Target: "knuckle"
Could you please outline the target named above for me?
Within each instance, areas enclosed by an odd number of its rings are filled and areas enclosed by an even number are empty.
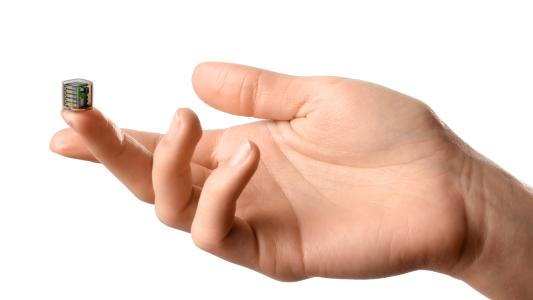
[[[191,237],[195,245],[199,248],[205,251],[210,252],[214,252],[221,247],[221,243],[210,234],[208,233],[204,230],[203,230],[199,232],[198,231],[194,231],[191,233]]]
[[[143,189],[139,191],[137,191],[134,193],[136,197],[140,200],[144,202],[150,203],[154,203],[154,193],[152,189]]]
[[[180,214],[171,210],[167,209],[162,209],[157,206],[156,207],[156,215],[159,221],[167,226],[174,228],[178,228],[181,222]]]
[[[127,184],[127,185],[132,193],[140,200],[149,203],[154,203],[155,195],[153,187],[151,180],[146,181],[142,180],[140,181],[135,183]]]
[[[264,72],[257,70],[251,70],[246,72],[242,79],[240,88],[239,101],[239,106],[245,115],[253,116],[255,113],[260,103],[262,95],[261,84]]]

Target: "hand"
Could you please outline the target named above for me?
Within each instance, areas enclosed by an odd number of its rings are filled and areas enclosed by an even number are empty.
[[[188,109],[177,110],[166,135],[117,128],[96,109],[83,112],[62,111],[62,115],[71,128],[58,132],[51,141],[51,150],[69,157],[101,162],[139,198],[154,204],[158,218],[168,226],[191,232],[193,240],[199,247],[216,255],[281,280],[296,280],[315,276],[353,278],[379,277],[420,269],[430,269],[456,275],[479,249],[468,241],[473,239],[472,214],[464,198],[469,195],[470,169],[477,156],[445,127],[425,104],[413,98],[371,83],[335,77],[295,77],[238,65],[207,62],[198,66],[193,75],[193,85],[199,97],[211,106],[228,113],[265,119],[254,123],[213,131],[202,131],[197,116]]]

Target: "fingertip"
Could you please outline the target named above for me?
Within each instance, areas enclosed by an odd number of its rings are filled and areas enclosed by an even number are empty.
[[[309,98],[309,93],[314,90],[311,85],[303,84],[304,81],[296,81],[299,77],[292,76],[273,72],[248,66],[221,62],[206,62],[198,65],[193,72],[192,79],[193,88],[200,99],[213,108],[232,114],[277,120],[291,120],[297,117],[302,117],[301,108]]]
[[[187,108],[179,108],[176,111],[167,132],[157,145],[154,154],[154,164],[153,173],[160,169],[169,171],[163,173],[172,173],[175,169],[177,164],[189,165],[195,151],[197,145],[200,140],[203,133],[198,119],[196,115],[193,111]]]
[[[71,146],[70,141],[67,135],[68,129],[66,128],[55,133],[52,137],[50,141],[49,148],[52,152],[63,155],[68,152],[68,151],[70,147]]]
[[[197,65],[194,70],[192,74],[192,82],[193,88],[200,99],[204,99],[211,88],[212,84],[212,79],[217,72],[216,69],[216,63],[210,62],[204,62]]]
[[[229,166],[234,167],[242,164],[249,165],[257,165],[260,156],[260,152],[258,146],[252,141],[248,139],[244,142],[237,148],[228,162]]]
[[[223,63],[211,61],[207,61],[209,62],[203,62],[198,64],[193,71],[192,76],[193,85],[197,80],[197,79],[201,79],[205,76],[208,75],[214,71],[217,67],[217,65],[223,64]]]
[[[248,176],[250,176],[254,173],[258,166],[260,159],[260,151],[258,146],[252,141],[248,140],[248,144],[249,143],[251,148],[250,159],[250,166],[249,170],[251,174]]]
[[[202,130],[201,123],[197,115],[191,109],[187,108],[179,108],[176,112],[176,116],[181,120],[180,123],[187,127],[186,131],[190,136],[189,138],[193,140],[191,141],[198,142],[202,135]]]
[[[249,146],[250,148],[250,152],[251,160],[254,161],[259,161],[259,157],[261,156],[261,152],[258,147],[257,144],[252,141],[247,139],[246,142]]]
[[[252,153],[256,155],[257,156],[261,155],[260,154],[260,152],[259,148],[256,143],[250,140],[247,140],[247,141],[250,145]]]
[[[178,108],[176,111],[176,114],[181,118],[187,118],[187,120],[192,120],[197,119],[197,115],[189,108],[183,107],[182,108]]]
[[[65,128],[55,133],[50,140],[49,149],[53,152],[62,156],[76,159],[80,159],[93,162],[98,162],[93,155],[88,152],[83,144],[83,142],[78,134],[70,128]]]

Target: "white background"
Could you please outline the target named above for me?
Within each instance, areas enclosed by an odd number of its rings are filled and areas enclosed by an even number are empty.
[[[219,128],[250,121],[245,118],[226,115],[207,106],[197,99],[190,84],[190,76],[195,64],[207,60],[219,60],[247,64],[298,75],[336,75],[373,81],[421,99],[431,105],[440,117],[467,142],[523,181],[533,184],[533,147],[532,130],[533,11],[526,2],[500,1],[399,1],[301,1],[14,1],[0,0],[0,259],[0,299],[227,299],[356,299],[360,298],[471,299],[483,298],[465,284],[447,276],[429,272],[420,272],[379,280],[347,280],[313,279],[295,283],[281,283],[249,270],[226,262],[195,248],[188,235],[168,228],[158,222],[151,206],[139,202],[100,165],[66,159],[49,152],[48,143],[53,133],[64,126],[59,114],[61,101],[60,82],[78,76],[95,82],[95,104],[121,126],[146,130],[165,131],[176,107],[190,107],[198,113],[204,128]]]

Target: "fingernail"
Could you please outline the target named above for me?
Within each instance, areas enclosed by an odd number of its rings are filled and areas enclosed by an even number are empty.
[[[173,119],[166,135],[167,138],[172,139],[176,137],[179,131],[180,125],[180,119],[179,112],[176,112],[174,115]]]
[[[250,154],[251,150],[251,146],[250,141],[247,141],[239,147],[230,159],[229,162],[229,166],[236,166],[240,164],[246,160],[246,159]]]

